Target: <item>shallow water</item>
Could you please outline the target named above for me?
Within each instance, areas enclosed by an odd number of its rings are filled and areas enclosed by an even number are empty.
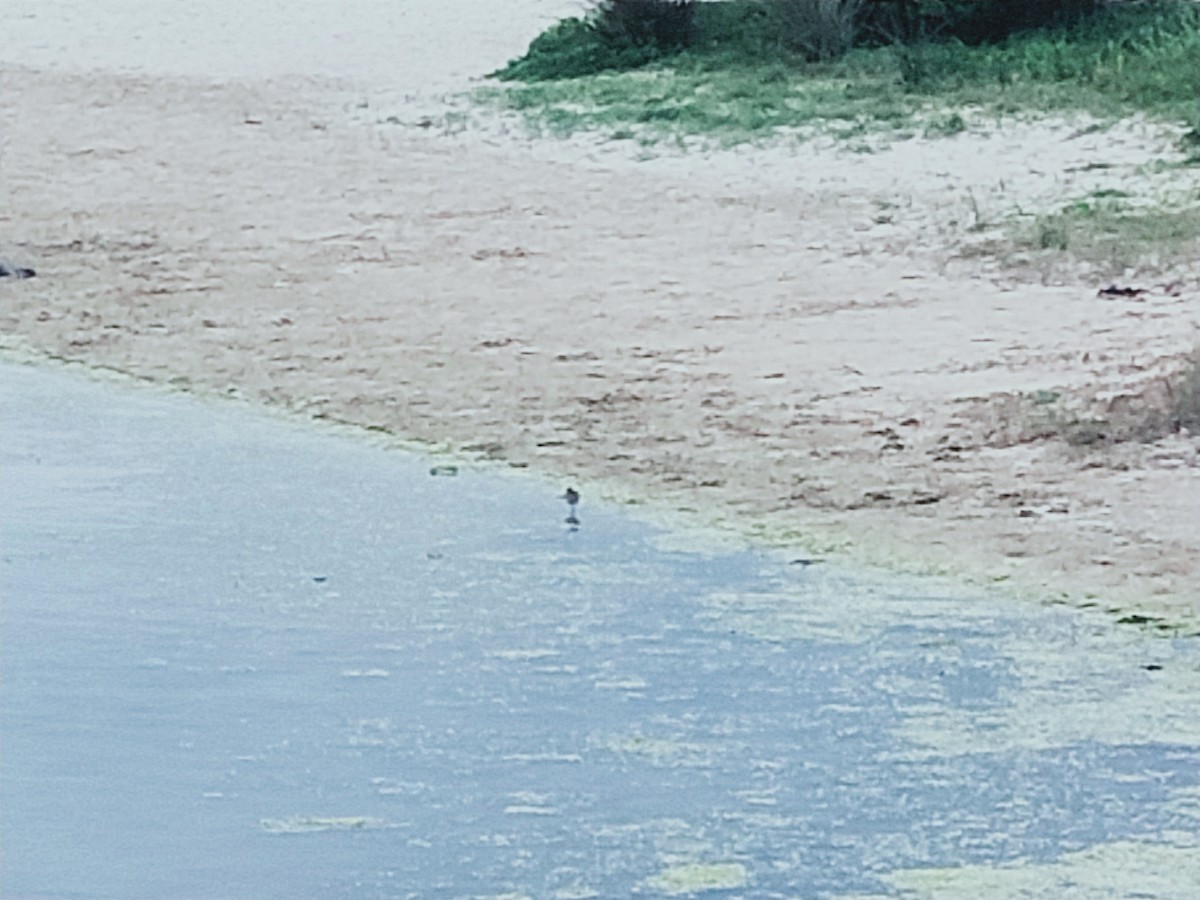
[[[898,897],[914,885],[969,883],[946,896],[989,897],[1001,874],[1031,875],[1053,897],[1133,896],[1090,892],[1081,872],[1144,897],[1187,898],[1196,883],[1200,785],[1200,657],[1194,642],[1162,640],[1075,612],[1016,606],[922,582],[889,583],[757,555],[664,550],[664,534],[585,498],[578,532],[565,527],[560,485],[462,468],[455,477],[429,475],[434,460],[228,408],[58,373],[6,365],[0,372],[3,455],[2,809],[4,897],[171,898],[570,896],[654,896],[708,888],[725,896]]]

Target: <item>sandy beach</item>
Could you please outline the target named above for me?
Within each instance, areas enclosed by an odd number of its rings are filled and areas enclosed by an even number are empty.
[[[1139,121],[1090,132],[1075,121],[1043,121],[887,145],[863,156],[828,145],[662,154],[648,161],[625,147],[524,137],[513,124],[479,112],[478,128],[443,129],[422,118],[456,84],[496,66],[559,11],[529,3],[526,18],[478,59],[457,60],[419,91],[420,68],[385,81],[363,67],[350,35],[345,68],[280,59],[238,69],[176,54],[134,65],[76,55],[64,66],[52,50],[9,54],[0,70],[3,143],[0,249],[39,277],[2,286],[2,342],[9,356],[76,361],[207,394],[226,395],[429,443],[467,459],[570,479],[589,497],[634,501],[687,527],[713,526],[810,557],[835,558],[1001,586],[1035,602],[1074,602],[1195,628],[1200,619],[1200,438],[1184,433],[1144,442],[1071,446],[1048,427],[1047,408],[1114,415],[1157,404],[1200,340],[1200,262],[1159,273],[1123,273],[1138,295],[1100,296],[1109,279],[1094,271],[1014,265],[962,252],[966,198],[994,212],[1109,184],[1150,193],[1162,186],[1144,164],[1173,154],[1171,130]]]

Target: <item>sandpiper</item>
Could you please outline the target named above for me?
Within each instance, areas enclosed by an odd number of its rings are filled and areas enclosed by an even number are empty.
[[[23,279],[35,277],[36,271],[31,268],[17,266],[3,259],[0,259],[0,278],[6,278]]]
[[[562,496],[567,502],[569,506],[569,515],[565,522],[572,525],[578,525],[579,521],[576,515],[576,509],[580,499],[580,494],[573,487],[568,487]]]

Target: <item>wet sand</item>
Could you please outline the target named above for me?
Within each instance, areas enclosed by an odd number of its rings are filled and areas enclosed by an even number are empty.
[[[1003,585],[1030,599],[1061,600],[1195,624],[1200,580],[1200,471],[1196,436],[1088,449],[1041,437],[1029,395],[1056,394],[1087,410],[1153,403],[1200,335],[1200,267],[1129,279],[1150,289],[1138,297],[1099,298],[1100,275],[1059,270],[1051,277],[957,254],[963,229],[951,225],[969,194],[1009,204],[1079,189],[1090,162],[1105,162],[1102,178],[1136,193],[1147,161],[1170,154],[1170,135],[1139,122],[1080,137],[1076,122],[1025,124],[1009,135],[909,141],[864,157],[827,147],[801,150],[803,167],[770,150],[702,153],[641,163],[626,149],[520,139],[481,115],[476,132],[410,126],[434,96],[404,99],[404,83],[369,83],[363,72],[201,74],[98,62],[70,67],[17,56],[2,69],[4,187],[1,226],[7,254],[38,269],[39,278],[3,286],[3,343],[10,355],[69,359],[209,394],[225,394],[424,441],[462,456],[573,478],[587,495],[635,501],[687,524],[712,525],[801,552]],[[998,194],[996,169],[1030,172]]]

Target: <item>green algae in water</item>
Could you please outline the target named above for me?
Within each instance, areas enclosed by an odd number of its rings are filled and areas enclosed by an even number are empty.
[[[887,880],[914,900],[956,900],[968,897],[974,900],[1008,900],[1017,896],[1029,900],[1109,900],[1138,897],[1160,900],[1195,900],[1197,887],[1200,883],[1200,843],[1192,836],[1178,835],[1179,843],[1169,844],[1123,841],[1100,845],[1067,855],[1054,863],[908,870],[887,875]]]
[[[913,757],[932,755],[953,756],[977,751],[982,726],[987,728],[987,746],[992,750],[1043,750],[1091,741],[1117,746],[1142,744],[1150,734],[1158,743],[1194,746],[1200,742],[1200,719],[1195,712],[1195,698],[1200,695],[1200,670],[1174,666],[1171,671],[1144,671],[1145,644],[1114,631],[1077,635],[1070,651],[1032,631],[992,640],[995,649],[1005,657],[1008,671],[1020,687],[1007,693],[1005,705],[979,714],[969,709],[940,706],[916,711],[899,726],[895,735],[911,746]]]
[[[380,668],[372,668],[363,670],[353,669],[342,671],[341,675],[345,678],[387,678],[391,675],[388,670]]]
[[[1192,787],[1173,791],[1167,807],[1172,813],[1197,820],[1197,833],[1200,833],[1200,787]]]
[[[560,815],[560,810],[551,804],[554,798],[550,795],[531,792],[517,792],[508,796],[511,801],[503,810],[506,815],[529,816],[555,816]]]
[[[747,869],[742,864],[736,863],[706,864],[692,863],[668,867],[647,881],[647,885],[651,888],[668,894],[677,895],[699,893],[704,891],[737,889],[746,886],[748,879]]]
[[[299,816],[285,819],[264,819],[260,821],[264,830],[273,834],[298,834],[340,831],[374,830],[394,827],[391,823],[377,818],[369,817],[309,817]]]
[[[1147,668],[1148,647],[1141,637],[1127,629],[1114,630],[1105,617],[1081,618],[1054,638],[1034,627],[997,631],[988,622],[995,613],[987,602],[966,602],[952,595],[909,596],[884,590],[845,590],[838,579],[824,576],[793,586],[782,584],[777,591],[713,592],[701,599],[705,609],[696,619],[712,631],[732,631],[771,643],[810,642],[867,644],[881,640],[889,630],[914,626],[928,629],[932,636],[923,648],[925,656],[950,671],[968,668],[976,658],[993,658],[993,667],[1011,682],[1000,695],[1001,703],[981,710],[941,703],[905,707],[907,714],[895,728],[898,756],[914,759],[967,754],[979,750],[981,729],[986,729],[988,750],[1046,750],[1089,740],[1114,745],[1143,743],[1150,734],[1158,742],[1192,746],[1200,742],[1200,718],[1195,715],[1195,698],[1200,695],[1200,669],[1182,666]],[[879,688],[898,697],[912,695],[919,687],[895,671],[878,683]],[[965,636],[982,629],[980,637]]]
[[[554,900],[594,900],[601,896],[598,892],[586,887],[572,887],[559,890],[554,894]]]
[[[640,758],[655,766],[672,768],[676,767],[691,768],[712,768],[714,756],[724,748],[673,739],[658,738],[637,734],[627,735],[611,735],[596,737],[591,740],[592,746],[620,755],[628,755]]]

